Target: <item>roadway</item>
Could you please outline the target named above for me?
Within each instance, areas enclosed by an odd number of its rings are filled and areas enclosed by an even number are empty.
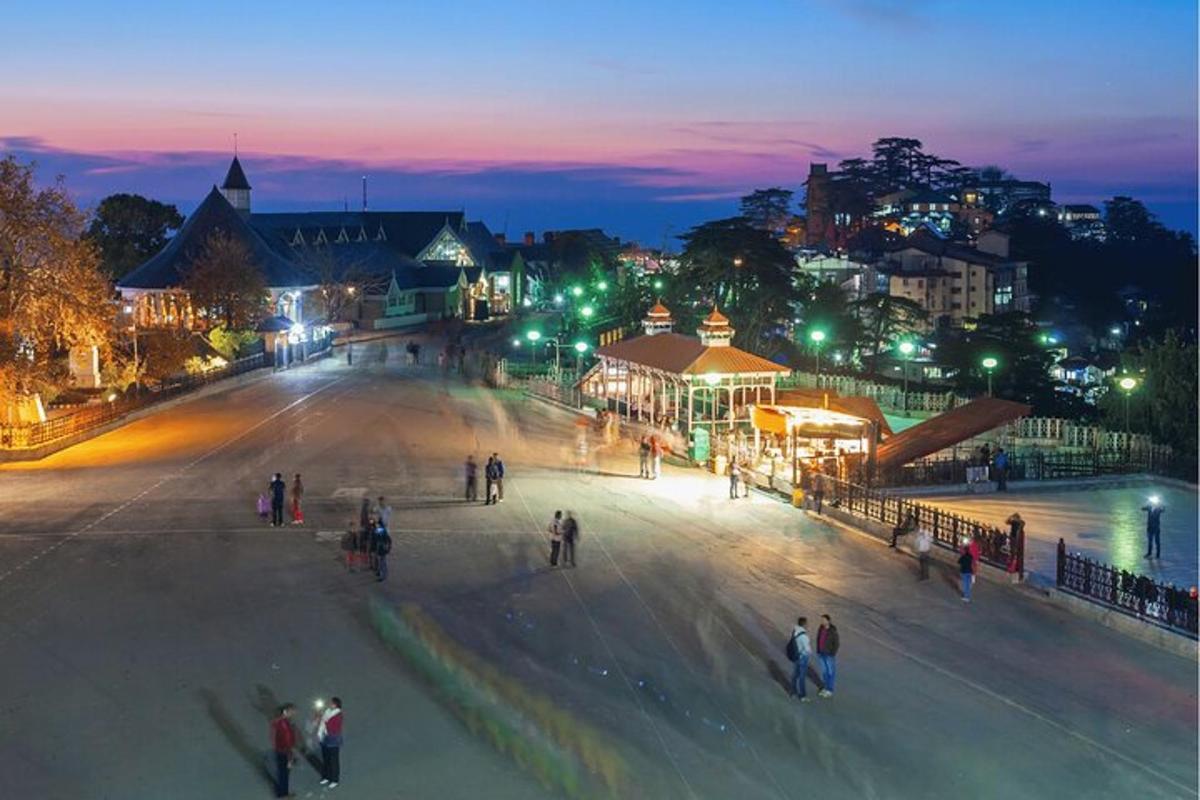
[[[0,683],[7,688],[0,765],[6,796],[52,798],[270,797],[264,772],[267,723],[276,703],[339,694],[347,706],[342,785],[330,793],[302,763],[292,785],[301,797],[336,793],[347,798],[589,797],[724,798],[1196,797],[1196,665],[1002,587],[981,582],[972,605],[960,603],[949,571],[919,585],[912,560],[762,495],[730,502],[724,480],[668,465],[659,481],[640,480],[630,452],[597,452],[588,472],[570,468],[576,427],[567,413],[401,363],[403,347],[387,340],[356,347],[354,367],[331,359],[167,410],[33,464],[0,464]],[[837,695],[802,705],[785,695],[783,644],[795,615],[831,613],[842,636]],[[336,540],[364,494],[385,495],[395,510],[392,579],[383,584],[343,568]],[[259,524],[253,501],[272,472],[304,473],[308,525],[276,531]],[[460,500],[462,460],[501,451],[508,468],[505,503],[490,508]],[[583,522],[577,570],[547,568],[545,525],[556,508],[573,510]],[[390,621],[416,615],[426,645],[397,648]]]

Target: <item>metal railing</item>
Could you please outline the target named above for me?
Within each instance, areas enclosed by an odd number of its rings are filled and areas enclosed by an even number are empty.
[[[91,406],[39,423],[24,425],[0,425],[0,450],[22,450],[35,448],[103,426],[136,410],[186,393],[199,387],[270,365],[263,352],[234,362],[225,367],[204,373],[180,376],[168,383],[111,401]]]
[[[1171,584],[1162,584],[1144,575],[1140,575],[1067,551],[1064,540],[1060,539],[1057,547],[1056,584],[1059,589],[1150,623],[1197,638],[1198,628],[1197,598],[1192,596],[1188,589],[1178,588]]]
[[[1010,481],[1062,479],[1138,473],[1171,474],[1172,462],[1169,451],[1159,448],[1140,451],[1113,450],[1078,453],[1051,452],[1014,455],[1009,455],[1006,479]],[[981,465],[969,459],[928,459],[901,466],[881,470],[877,478],[878,485],[890,487],[964,484],[968,482],[967,469]],[[995,481],[998,477],[994,466],[989,466],[988,480]]]
[[[912,515],[918,527],[930,531],[937,545],[956,551],[960,550],[966,540],[978,543],[981,561],[995,567],[1024,576],[1024,531],[1015,542],[1009,533],[997,527],[951,513],[939,508],[922,504],[900,496],[886,494],[878,490],[821,475],[813,478],[813,491],[822,491],[822,502],[840,510],[895,527]]]

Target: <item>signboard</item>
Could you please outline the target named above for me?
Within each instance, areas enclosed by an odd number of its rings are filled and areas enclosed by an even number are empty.
[[[696,428],[692,433],[692,441],[690,454],[692,461],[702,463],[707,462],[710,456],[711,447],[710,440],[710,434],[708,430],[704,428]]]

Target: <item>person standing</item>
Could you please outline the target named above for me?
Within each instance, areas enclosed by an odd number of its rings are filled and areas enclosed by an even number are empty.
[[[960,570],[962,593],[962,599],[965,604],[971,602],[971,592],[974,579],[974,560],[969,550],[965,546],[961,551],[958,559],[958,563]]]
[[[556,510],[553,518],[548,527],[550,539],[550,566],[555,568],[558,564],[560,550],[562,543],[562,510]]]
[[[275,770],[275,794],[276,798],[294,797],[289,788],[290,771],[294,762],[294,750],[296,746],[296,736],[290,720],[295,710],[294,704],[286,703],[280,707],[277,717],[272,720],[270,728]]]
[[[836,673],[836,658],[840,645],[840,641],[837,627],[832,622],[829,614],[823,614],[817,634],[816,650],[818,659],[821,665],[821,671],[823,687],[819,692],[820,697],[830,697],[834,694]]]
[[[318,726],[317,736],[322,755],[321,784],[333,788],[339,785],[340,778],[340,751],[343,740],[342,735],[343,725],[342,702],[339,697],[332,697],[322,714]]]
[[[392,508],[386,502],[384,496],[380,496],[376,499],[378,503],[376,517],[377,524],[381,525],[386,530],[390,530],[390,521],[392,514]]]
[[[465,493],[466,501],[471,502],[477,501],[477,482],[478,466],[473,455],[468,455],[465,466],[465,474],[466,486]]]
[[[567,511],[565,519],[563,523],[563,564],[569,563],[573,569],[576,565],[575,556],[575,546],[580,534],[579,525],[577,520],[571,511]]]
[[[821,516],[825,489],[825,476],[819,467],[814,472],[812,477],[813,487],[813,504],[817,514]]]
[[[388,571],[387,558],[391,551],[392,547],[392,539],[387,528],[381,525],[377,525],[374,546],[376,561],[376,569],[377,581],[381,582],[385,581],[388,575]]]
[[[496,493],[496,498],[497,502],[502,502],[504,498],[503,487],[503,483],[505,472],[504,465],[502,460],[497,453],[493,454],[495,459],[496,477],[495,481]]]
[[[1149,559],[1153,551],[1154,558],[1161,558],[1161,527],[1160,518],[1165,509],[1157,497],[1152,497],[1146,506],[1141,508],[1147,515],[1146,525],[1147,551],[1144,557]]]
[[[650,466],[651,448],[648,436],[642,435],[639,446],[639,476],[642,478],[650,478]]]
[[[489,456],[485,469],[485,505],[494,503],[494,486],[496,473],[495,462],[495,455]]]
[[[664,443],[656,436],[651,436],[652,475],[653,479],[657,479],[661,473],[661,467],[664,449]]]
[[[929,563],[933,541],[933,534],[927,529],[921,527],[918,531],[915,544],[917,552],[919,565],[919,580],[924,581],[929,579]]]
[[[736,459],[731,459],[729,466],[729,495],[730,499],[738,499],[738,484],[740,477],[740,467]]]
[[[279,527],[283,525],[283,515],[284,501],[286,490],[286,485],[282,478],[281,473],[275,473],[269,487],[271,497],[272,527]]]
[[[292,525],[299,525],[303,524],[303,513],[302,502],[304,493],[304,489],[300,474],[296,472],[291,489],[291,509]]]
[[[801,702],[809,702],[806,693],[806,682],[808,665],[811,653],[811,644],[806,628],[807,618],[802,616],[797,619],[797,623],[793,629],[787,650],[787,657],[793,662],[792,685],[793,692]]]
[[[1007,492],[1007,480],[1009,464],[1009,459],[1008,455],[1003,448],[998,448],[993,459],[993,464],[997,486],[997,491]]]

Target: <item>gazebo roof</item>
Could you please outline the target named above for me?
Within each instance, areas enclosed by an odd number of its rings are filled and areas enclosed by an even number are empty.
[[[661,301],[658,301],[647,313],[647,318],[658,318],[669,319],[671,315],[669,310],[663,305]]]
[[[719,347],[704,346],[699,339],[676,333],[664,333],[652,336],[642,336],[617,342],[597,349],[597,355],[610,359],[627,362],[679,375],[789,373],[789,369],[759,356],[731,346]]]
[[[728,327],[730,323],[729,319],[725,316],[714,306],[713,310],[703,322],[702,327]]]

